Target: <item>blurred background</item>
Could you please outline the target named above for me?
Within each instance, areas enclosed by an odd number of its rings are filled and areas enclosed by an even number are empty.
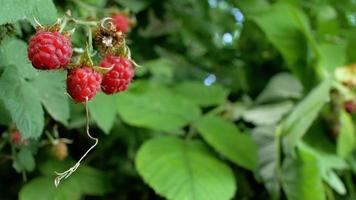
[[[15,199],[28,200],[123,199],[226,200],[230,199],[349,200],[356,200],[356,134],[355,130],[356,114],[356,0],[48,0],[0,0],[0,157],[0,200]],[[130,49],[132,58],[140,67],[135,67],[135,77],[127,91],[109,96],[100,93],[89,102],[90,132],[99,139],[99,144],[86,157],[77,171],[56,189],[53,184],[55,173],[64,171],[74,164],[93,143],[86,135],[85,107],[72,101],[65,93],[66,72],[40,72],[34,69],[27,57],[27,43],[35,31],[36,19],[43,25],[53,24],[58,17],[62,17],[68,9],[76,20],[97,21],[106,17],[123,16],[127,21],[126,42]],[[90,26],[85,24],[75,28],[71,43],[78,51],[87,44]],[[99,63],[101,58],[95,53],[93,63]],[[68,30],[75,26],[69,23]]]

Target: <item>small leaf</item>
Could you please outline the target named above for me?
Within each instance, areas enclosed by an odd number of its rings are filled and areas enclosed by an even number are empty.
[[[112,97],[114,96],[109,96],[102,93],[100,93],[90,102],[89,107],[90,113],[92,118],[103,131],[108,135],[114,123],[116,116],[116,110],[112,108],[114,107],[116,103],[115,98]]]
[[[258,173],[272,197],[272,199],[280,199],[280,189],[281,187],[277,175],[277,171],[279,170],[278,161],[279,157],[277,149],[278,149],[278,145],[276,133],[276,128],[273,124],[268,126],[258,126],[252,130],[252,136],[258,148]]]
[[[195,123],[195,126],[199,132],[207,142],[219,152],[231,160],[238,165],[243,167],[252,171],[256,169],[257,161],[257,146],[249,135],[241,133],[233,123],[226,121],[221,118],[213,116],[208,115],[205,116]]]
[[[198,82],[190,81],[188,82],[184,82],[178,85],[174,88],[174,91],[178,93],[196,103],[201,106],[209,106],[218,105],[224,103],[226,100],[228,93],[227,89],[223,88],[221,85],[215,84],[208,86],[204,85],[203,82]]]
[[[340,115],[340,133],[337,142],[337,152],[341,157],[346,158],[356,149],[356,138],[355,134],[356,134],[355,130],[354,123],[350,115],[343,111],[342,111]]]
[[[146,142],[139,150],[136,159],[136,166],[139,173],[148,184],[159,194],[169,199],[176,200],[186,199],[187,200],[227,200],[232,198],[236,189],[236,185],[233,173],[229,167],[222,162],[213,157],[206,149],[202,143],[195,141],[186,141],[171,137],[154,138]]]
[[[27,148],[24,147],[23,149],[22,147],[18,153],[16,153],[13,165],[17,172],[21,172],[24,171],[30,172],[34,170],[35,166],[35,160],[33,156],[31,151]]]
[[[243,116],[242,116],[244,120],[257,125],[265,125],[274,124],[278,123],[280,119],[292,109],[294,104],[290,101],[285,101],[287,102],[276,103],[272,104],[260,105],[253,107],[245,111],[244,110]]]
[[[296,99],[302,97],[303,87],[299,81],[299,80],[294,77],[290,74],[286,73],[281,73],[272,77],[270,81],[269,81],[267,85],[257,98],[256,101],[258,103],[263,103],[275,101],[279,100],[283,100],[291,98]]]
[[[287,117],[285,121],[282,122],[282,134],[287,135],[284,139],[284,148],[287,152],[291,152],[291,151],[297,143],[304,135],[313,122],[317,117],[321,109],[326,102],[329,101],[329,92],[331,84],[331,80],[325,80],[321,83],[309,93],[307,97],[302,100],[294,109],[291,114]]]
[[[313,155],[301,150],[299,154],[297,159],[288,158],[284,161],[282,169],[282,185],[288,199],[289,200],[324,200],[326,199],[321,178],[321,174],[319,166],[316,159]]]

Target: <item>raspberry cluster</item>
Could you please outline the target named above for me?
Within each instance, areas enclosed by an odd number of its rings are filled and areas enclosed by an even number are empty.
[[[82,54],[76,63],[71,63],[73,52],[70,36],[68,33],[61,33],[59,30],[60,25],[56,24],[46,28],[42,28],[30,39],[28,49],[28,57],[34,68],[41,70],[51,70],[64,69],[68,70],[67,77],[67,92],[75,102],[85,102],[91,100],[101,89],[104,93],[109,95],[124,91],[127,89],[134,75],[134,70],[130,56],[127,53],[127,47],[125,43],[125,33],[129,31],[130,23],[128,16],[117,14],[112,16],[109,27],[103,27],[102,23],[98,23],[97,27],[93,30],[94,34],[94,41],[102,57],[100,62],[100,66],[94,66],[87,48],[87,51]]]

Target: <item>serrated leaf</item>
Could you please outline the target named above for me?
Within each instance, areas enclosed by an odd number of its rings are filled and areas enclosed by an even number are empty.
[[[24,41],[14,38],[9,38],[3,41],[2,42],[0,48],[0,65],[3,67],[9,67],[9,66],[13,67],[15,66],[18,70],[20,76],[24,78],[32,79],[38,76],[38,73],[33,67],[28,59],[27,54],[27,45]]]
[[[296,99],[301,97],[303,93],[303,87],[299,80],[298,81],[295,77],[288,73],[281,73],[272,77],[265,88],[264,89],[259,95],[256,100],[257,103],[263,103],[275,101],[289,99],[289,98]]]
[[[340,132],[339,136],[337,140],[337,152],[341,157],[346,158],[356,149],[356,138],[355,134],[356,134],[355,130],[354,123],[350,115],[343,111],[343,112],[340,113]]]
[[[291,114],[287,117],[285,121],[282,122],[282,134],[287,136],[284,139],[284,148],[288,153],[294,148],[297,143],[304,135],[313,122],[317,117],[321,109],[325,103],[329,101],[329,92],[331,85],[331,80],[325,80],[311,91],[294,109]]]
[[[213,116],[207,115],[197,121],[194,125],[207,143],[216,149],[217,151],[225,156],[236,164],[252,171],[256,169],[257,165],[257,146],[249,135],[240,133],[240,132],[234,124],[221,118]]]
[[[3,101],[6,108],[9,112],[11,116],[12,120],[25,138],[36,138],[40,136],[42,132],[44,125],[44,115],[39,96],[33,87],[29,83],[24,80],[20,79],[19,73],[15,66],[10,66],[5,69],[4,73],[0,76],[0,97]]]
[[[187,98],[201,106],[210,106],[217,105],[221,104],[225,102],[228,94],[228,90],[217,84],[214,84],[210,86],[206,86],[203,82],[187,81],[177,85],[174,89],[175,92]]]
[[[30,20],[35,26],[34,19],[36,17],[38,21],[44,24],[54,23],[57,17],[56,13],[56,9],[52,1],[52,0],[10,0],[12,1],[4,0],[0,0],[0,25],[7,23],[13,23],[19,20],[26,19]]]
[[[321,177],[321,173],[316,159],[313,155],[301,150],[299,154],[297,159],[288,158],[284,161],[282,169],[282,185],[288,199],[289,200],[326,200],[325,196],[322,182]]]
[[[277,143],[276,128],[273,124],[268,126],[261,126],[257,127],[252,130],[252,136],[258,148],[258,173],[264,182],[265,186],[271,195],[272,199],[280,199],[280,184],[277,175],[278,161],[279,157],[277,149],[279,144]]]
[[[116,104],[116,100],[113,96],[109,96],[102,93],[100,93],[90,102],[89,107],[90,113],[92,118],[97,124],[104,133],[109,134],[111,129],[114,124],[114,123],[116,116],[116,110],[112,108],[117,105]]]
[[[176,95],[163,86],[156,85],[146,82],[135,82],[127,92],[117,94],[115,98],[117,98],[117,110],[123,121],[134,126],[143,127],[166,131],[173,131],[178,129],[199,118],[200,114],[200,110],[198,106],[190,101],[178,95]]]
[[[178,200],[184,199],[189,200],[227,200],[232,198],[236,189],[236,185],[233,173],[229,167],[212,156],[206,149],[202,143],[195,141],[186,141],[172,137],[163,137],[150,140],[141,147],[136,158],[136,167],[139,173],[148,184],[159,194],[169,199]]]
[[[275,103],[273,104],[259,105],[251,108],[245,111],[244,110],[243,116],[242,116],[244,120],[257,125],[264,125],[275,124],[279,122],[283,116],[289,112],[293,107],[294,103],[290,101],[286,101],[286,102]]]
[[[66,74],[62,71],[58,71],[56,72],[50,72],[41,74],[31,83],[39,94],[41,101],[48,113],[56,120],[67,126],[70,115],[68,99],[66,94],[65,83]]]

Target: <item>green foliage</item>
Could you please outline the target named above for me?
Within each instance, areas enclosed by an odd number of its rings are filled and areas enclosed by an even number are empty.
[[[48,24],[53,23],[56,19],[57,15],[56,13],[56,9],[52,1],[53,0],[25,0],[27,1],[19,0],[8,1],[6,0],[1,0],[0,5],[2,5],[0,9],[0,24],[11,23],[18,21],[18,20],[27,19],[34,23],[35,18],[40,22],[44,24]]]
[[[226,165],[212,156],[203,144],[197,141],[186,141],[172,137],[154,138],[145,143],[138,152],[136,163],[137,169],[147,183],[153,187],[157,193],[165,196],[170,199],[212,200],[229,199],[233,196],[236,189],[235,181],[231,169]]]
[[[19,197],[20,200],[33,200],[42,199],[46,200],[51,199],[71,199],[75,200],[80,198],[83,194],[86,194],[95,196],[102,195],[106,193],[113,188],[108,184],[108,180],[104,173],[86,166],[82,166],[73,177],[69,180],[60,185],[58,188],[55,188],[53,182],[53,176],[54,171],[61,171],[66,169],[70,165],[60,163],[53,161],[48,161],[40,166],[42,172],[45,176],[38,177],[32,180],[23,187],[20,192]]]
[[[285,150],[290,152],[295,146],[298,142],[303,136],[316,118],[322,107],[329,99],[330,80],[325,80],[318,86],[310,92],[307,97],[300,102],[282,124],[282,134],[286,135],[285,140]]]
[[[136,82],[129,91],[117,95],[117,110],[123,120],[129,124],[136,126],[155,129],[155,130],[174,131],[195,120],[200,117],[200,110],[198,106],[192,102],[170,91],[166,88],[157,84],[151,84],[147,82]]]
[[[241,166],[251,170],[255,170],[256,168],[257,157],[256,146],[249,135],[241,133],[233,123],[224,120],[218,117],[208,115],[202,118],[196,122],[195,126],[198,131],[207,142],[209,144],[232,161]]]

